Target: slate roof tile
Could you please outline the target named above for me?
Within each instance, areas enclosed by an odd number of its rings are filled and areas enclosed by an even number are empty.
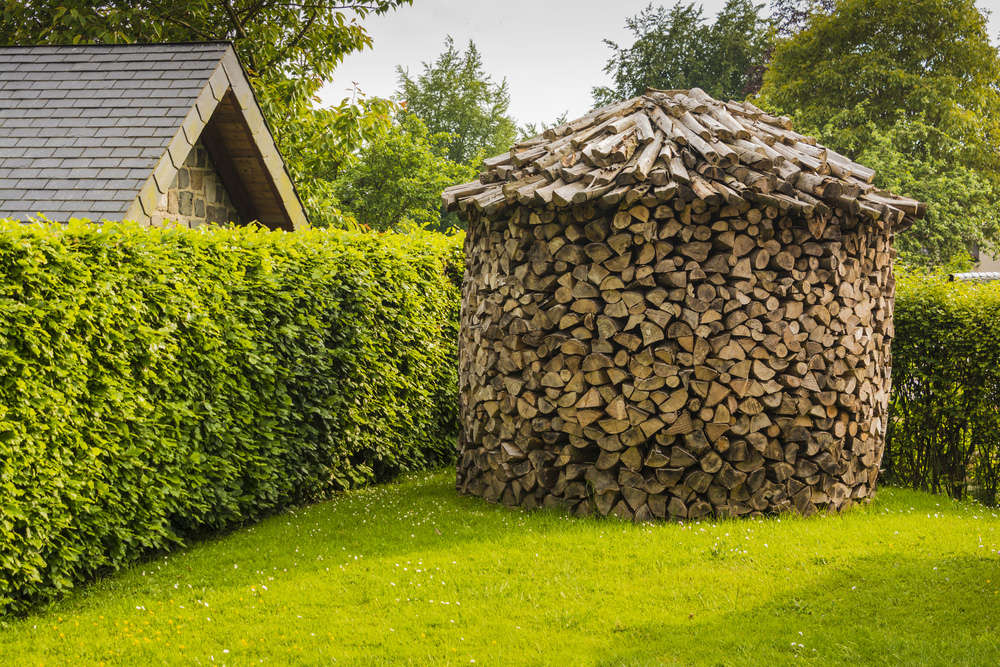
[[[88,163],[86,166],[103,169],[116,168],[120,166],[122,160],[117,156],[112,157],[96,158],[88,159]]]
[[[63,161],[58,158],[48,158],[44,159],[35,160],[33,166],[44,169],[48,169],[61,166]]]
[[[79,195],[78,189],[80,181],[78,180],[69,179],[73,184],[72,189],[59,189],[53,194],[51,196],[51,201],[60,201],[64,200],[74,202],[78,201]]]
[[[19,189],[32,190],[43,190],[48,183],[49,179],[35,177],[37,178],[23,178],[19,179],[15,187]]]
[[[60,178],[65,173],[60,167],[42,167],[39,171],[38,178],[47,179]],[[41,166],[37,161],[35,166]]]
[[[62,178],[60,179],[50,179],[49,184],[48,184],[50,188],[54,188],[60,190],[75,190],[79,181],[75,179]]]
[[[71,157],[63,160],[59,165],[65,171],[70,171],[76,169],[83,169],[90,166],[94,159],[87,157]]]

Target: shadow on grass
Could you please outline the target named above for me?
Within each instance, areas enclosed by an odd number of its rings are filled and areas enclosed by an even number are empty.
[[[732,666],[793,664],[806,660],[818,665],[996,665],[1000,660],[1000,635],[996,632],[1000,614],[1000,595],[995,594],[1000,569],[995,558],[920,556],[901,556],[894,554],[861,557],[842,563],[820,579],[741,609],[700,618],[701,614],[677,623],[641,623],[617,630],[624,636],[594,664],[604,667],[629,667],[643,665],[705,665]],[[942,628],[949,628],[948,636],[942,636]]]

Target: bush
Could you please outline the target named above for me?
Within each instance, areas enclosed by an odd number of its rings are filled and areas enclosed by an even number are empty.
[[[433,234],[367,235],[312,230],[293,234],[247,230],[148,230],[126,225],[28,225],[0,221],[0,616],[61,593],[96,571],[119,567],[152,550],[166,548],[202,531],[221,529],[344,488],[450,458],[456,429],[456,336],[461,249],[456,239]]]
[[[944,275],[898,270],[895,315],[891,409],[884,466],[887,479],[918,489],[947,493],[956,498],[969,495],[995,506],[1000,480],[1000,290],[998,282],[984,284],[949,282]]]
[[[440,229],[461,226],[455,213],[442,214],[441,192],[447,187],[474,180],[479,172],[474,167],[453,162],[445,154],[451,137],[448,133],[430,134],[423,122],[413,114],[406,114],[389,128],[386,134],[368,143],[359,153],[356,163],[342,170],[333,184],[333,190],[344,211],[353,215],[360,224],[377,230],[399,229],[408,223]]]

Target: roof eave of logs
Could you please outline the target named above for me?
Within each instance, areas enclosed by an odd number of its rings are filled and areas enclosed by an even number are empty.
[[[748,102],[719,102],[696,87],[690,90],[649,90],[642,96],[605,106],[513,146],[510,152],[486,160],[478,180],[446,189],[441,196],[448,210],[462,214],[471,206],[491,216],[514,204],[545,208],[593,203],[610,207],[626,200],[630,190],[650,191],[665,202],[687,187],[697,199],[719,200],[735,206],[741,201],[772,206],[785,213],[795,212],[807,218],[834,208],[890,226],[898,234],[926,214],[926,204],[880,190],[872,184],[875,172],[793,130],[790,119],[770,115]]]

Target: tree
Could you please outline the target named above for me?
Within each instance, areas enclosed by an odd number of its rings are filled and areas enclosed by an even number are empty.
[[[372,41],[359,21],[370,14],[382,14],[414,0],[311,0],[308,4],[295,0],[194,0],[182,3],[157,0],[5,0],[0,23],[0,44],[135,43],[231,40],[246,68],[259,101],[313,220],[333,220],[338,216],[322,208],[330,202],[323,194],[325,184],[362,144],[388,129],[393,105],[383,102],[357,104],[347,100],[330,109],[316,109],[318,90],[348,53],[372,46]]]
[[[764,5],[756,5],[750,0],[729,0],[724,8],[717,14],[715,23],[709,29],[707,82],[711,87],[702,89],[725,99],[742,99],[757,92],[762,82],[760,71],[766,61],[767,54],[772,50],[773,31],[769,22],[759,15]]]
[[[746,77],[745,92],[749,95],[758,93],[763,85],[763,78],[773,57],[776,41],[790,38],[807,27],[810,20],[817,14],[829,14],[835,5],[835,0],[772,0],[769,19],[773,32],[760,63],[752,67]]]
[[[419,116],[432,134],[446,133],[450,135],[447,157],[457,163],[479,165],[483,159],[508,151],[516,136],[516,124],[508,114],[509,92],[505,78],[497,85],[483,70],[482,61],[476,46],[471,40],[465,53],[455,48],[453,40],[450,36],[445,39],[445,50],[434,63],[422,62],[423,72],[415,78],[410,75],[409,70],[397,66],[399,85],[397,98],[404,101],[406,113]]]
[[[517,128],[517,141],[524,141],[540,135],[548,129],[561,125],[567,122],[568,118],[568,111],[563,111],[551,124],[528,122]]]
[[[895,240],[900,260],[907,264],[924,265],[941,265],[960,255],[968,256],[968,250],[974,245],[995,253],[1000,249],[997,242],[1000,237],[1000,191],[996,179],[952,160],[937,156],[932,148],[950,144],[954,152],[959,152],[954,140],[917,118],[912,120],[899,120],[889,131],[872,130],[872,144],[857,157],[858,161],[876,170],[876,186],[928,203],[927,215]]]
[[[772,0],[770,17],[778,39],[786,39],[792,37],[807,28],[811,19],[817,15],[828,15],[833,12],[836,4],[835,0]]]
[[[327,108],[315,107],[303,110],[293,121],[285,123],[282,128],[283,153],[313,225],[320,227],[339,227],[350,226],[350,222],[344,219],[335,192],[334,181],[342,172],[355,164],[362,147],[384,136],[391,128],[393,115],[398,107],[388,100],[358,96],[353,99],[345,99],[338,105]]]
[[[371,228],[381,230],[400,227],[407,220],[422,226],[441,227],[441,193],[446,187],[471,180],[477,175],[474,168],[454,162],[446,156],[451,136],[445,133],[431,134],[420,118],[412,114],[404,114],[387,134],[371,142],[361,150],[356,164],[348,168],[334,184],[334,193],[345,211],[352,214],[358,222]],[[443,227],[454,226],[454,220],[448,220]]]
[[[183,3],[152,0],[6,0],[0,26],[0,44],[129,43],[231,40],[252,77],[280,85],[286,102],[291,98],[306,100],[327,80],[346,54],[372,45],[371,39],[355,18],[348,19],[344,11],[351,11],[362,19],[371,13],[382,14],[403,4],[412,4],[412,0],[313,0],[306,4],[293,0],[222,0],[218,2],[203,0]]]
[[[830,14],[814,13],[805,30],[778,44],[761,93],[765,103],[796,115],[800,125],[808,129],[825,128],[825,138],[838,149],[855,155],[874,144],[876,131],[884,132],[895,125],[901,112],[904,120],[918,118],[955,142],[945,142],[933,152],[938,157],[960,158],[965,164],[992,167],[998,166],[998,82],[1000,78],[1000,61],[986,34],[986,19],[972,0],[840,0]]]
[[[714,97],[726,99],[741,99],[755,91],[754,82],[758,78],[772,37],[769,22],[759,15],[763,5],[754,5],[751,0],[729,0],[712,25],[705,23],[700,5],[677,3],[668,10],[661,6],[656,8],[651,4],[639,14],[626,20],[626,26],[636,38],[632,46],[625,48],[609,40],[604,41],[614,52],[603,71],[613,75],[613,87],[594,87],[593,94],[596,104],[603,105],[616,100],[641,95],[647,87],[666,89],[687,89],[698,86]]]

